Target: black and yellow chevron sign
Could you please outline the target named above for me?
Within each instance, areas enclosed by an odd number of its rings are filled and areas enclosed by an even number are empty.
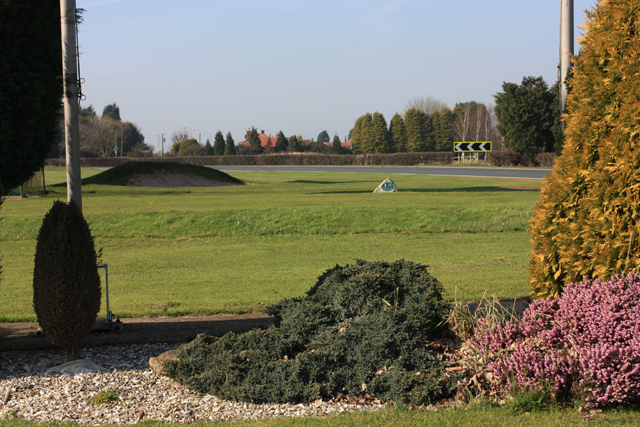
[[[454,152],[492,152],[492,141],[479,141],[481,142],[475,141],[477,142],[454,142]]]

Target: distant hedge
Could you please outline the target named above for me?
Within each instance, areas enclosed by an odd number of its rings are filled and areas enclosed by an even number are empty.
[[[553,167],[556,157],[555,153],[538,153],[535,158],[537,164],[533,165],[529,164],[519,153],[515,153],[507,149],[488,153],[487,160],[494,166],[530,166]]]
[[[166,161],[187,163],[206,166],[314,166],[318,165],[359,166],[393,165],[400,166],[427,165],[436,165],[451,164],[453,160],[453,152],[429,152],[415,153],[374,154],[348,155],[326,154],[290,154],[268,155],[241,155],[219,156],[167,157],[132,158],[125,157],[87,158],[81,159],[81,167],[111,167],[132,161]],[[48,159],[45,163],[49,166],[65,166],[65,159]]]
[[[207,166],[353,166],[405,166],[428,165],[445,165],[452,164],[454,160],[454,152],[422,152],[415,153],[371,154],[349,155],[323,154],[316,153],[310,154],[247,155],[211,156],[159,157],[129,157],[85,158],[81,159],[81,167],[112,167],[132,161],[165,161],[186,163]],[[529,166],[519,154],[505,150],[488,153],[487,159],[492,166]],[[552,167],[556,157],[554,153],[540,153],[536,158],[539,167]],[[65,159],[47,159],[45,163],[49,166],[66,166]]]

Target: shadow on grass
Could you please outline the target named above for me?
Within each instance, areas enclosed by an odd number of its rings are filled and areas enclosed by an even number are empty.
[[[107,345],[113,345],[139,343],[153,343],[166,342],[175,343],[191,341],[199,334],[203,333],[216,336],[221,336],[229,332],[242,332],[257,328],[266,328],[272,325],[273,319],[265,314],[256,313],[236,316],[230,315],[198,316],[143,318],[121,319],[124,325],[123,332],[93,332],[83,341],[83,347],[97,347]],[[41,336],[34,336],[38,327],[37,321],[27,323],[0,323],[0,351],[33,350],[52,348],[58,348]]]
[[[326,181],[304,180],[294,180],[292,181],[287,181],[287,183],[293,183],[314,184],[349,184],[353,183],[370,182],[368,181]]]
[[[466,192],[474,193],[493,192],[509,192],[532,191],[539,191],[539,188],[513,187],[504,187],[487,186],[483,187],[472,187],[450,188],[423,188],[399,189],[398,192],[404,192],[408,193],[412,192],[425,193],[443,193]],[[373,189],[371,190],[345,190],[331,191],[311,192],[307,194],[357,194],[372,193]]]

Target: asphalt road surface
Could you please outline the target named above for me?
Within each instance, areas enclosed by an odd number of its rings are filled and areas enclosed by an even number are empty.
[[[534,179],[542,179],[551,172],[551,169],[505,168],[479,167],[456,167],[434,166],[413,166],[409,167],[395,166],[214,166],[215,169],[227,172],[262,172],[267,171],[290,172],[341,172],[362,173],[413,174],[448,176],[503,178]]]

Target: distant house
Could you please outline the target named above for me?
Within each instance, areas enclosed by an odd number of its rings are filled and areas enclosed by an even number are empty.
[[[347,137],[345,137],[345,140],[341,142],[341,147],[350,150],[352,147],[352,138],[347,140]],[[333,145],[333,141],[328,141],[330,142],[324,142],[324,144],[332,147]]]
[[[267,150],[275,148],[276,143],[277,139],[277,135],[275,136],[267,135],[263,129],[258,136],[261,146]],[[247,129],[244,140],[239,142],[238,145],[239,147],[248,146],[250,145],[251,130]],[[307,145],[314,140],[306,140],[306,139],[302,141]],[[285,137],[288,143],[290,138],[291,137]]]

